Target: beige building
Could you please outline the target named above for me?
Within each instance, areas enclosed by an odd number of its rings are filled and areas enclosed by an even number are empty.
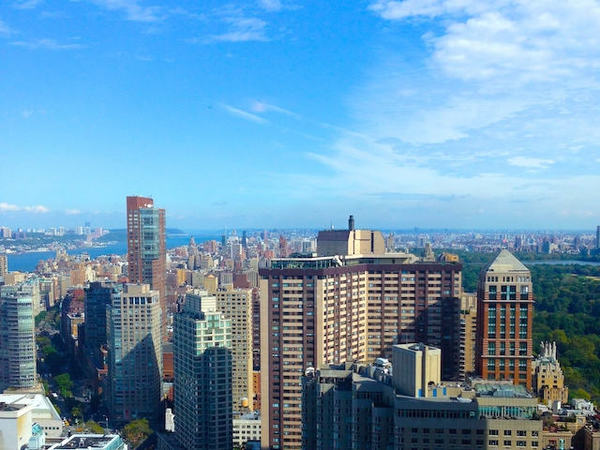
[[[226,319],[231,320],[232,344],[232,355],[233,359],[232,370],[233,408],[234,414],[253,410],[253,400],[254,396],[253,383],[252,322],[252,289],[219,289],[215,294],[217,303],[217,309],[223,313]]]
[[[551,406],[555,400],[564,403],[568,403],[568,388],[564,383],[564,375],[557,358],[556,343],[541,342],[541,351],[538,357],[532,362],[533,378],[533,386],[536,393],[547,405]]]
[[[475,351],[476,341],[477,319],[477,297],[475,293],[467,293],[463,292],[461,295],[461,315],[462,337],[462,359],[463,369],[465,374],[470,374],[475,372]]]
[[[429,395],[407,395],[403,386],[396,384],[397,377],[378,367],[347,363],[339,366],[326,366],[316,371],[308,371],[303,380],[303,448],[319,450],[338,449],[362,449],[431,450],[448,449],[461,450],[484,449],[542,449],[542,420],[536,417],[537,401],[522,387],[508,382],[500,383],[479,382],[468,385],[453,383],[430,383],[427,387]],[[408,378],[419,379],[423,361],[414,360],[401,367],[391,366],[392,373],[401,372]],[[395,345],[394,352],[400,354],[404,350]],[[431,378],[439,378],[439,370],[437,376],[432,373]]]
[[[204,287],[208,292],[212,294],[216,293],[216,292],[218,288],[219,282],[217,277],[211,274],[205,276],[203,281],[204,285]]]
[[[0,277],[4,277],[8,271],[8,269],[7,256],[4,254],[0,254]]]
[[[16,271],[12,271],[14,272],[6,272],[4,275],[4,281],[6,285],[13,285],[24,282],[26,279],[26,275],[27,274]]]
[[[140,418],[147,418],[151,421],[157,421],[160,415],[162,369],[161,323],[161,308],[159,291],[150,289],[149,284],[125,284],[121,296],[113,296],[109,316],[109,399],[111,418],[117,423],[126,422]]]
[[[392,352],[392,366],[400,369],[393,372],[393,379],[394,385],[399,392],[414,397],[426,397],[428,394],[428,386],[431,384],[436,385],[440,384],[441,378],[441,350],[424,344],[413,343],[409,344],[394,345]]]
[[[397,343],[422,342],[442,348],[442,371],[452,378],[459,373],[460,351],[460,313],[461,265],[454,263],[421,263],[411,254],[392,253],[381,255],[273,259],[269,269],[261,269],[260,292],[261,392],[262,446],[276,448],[299,448],[301,444],[301,394],[300,377],[307,368],[319,368],[326,364],[339,364],[349,361],[372,361],[379,356],[391,358],[391,346]]]
[[[317,239],[317,252],[318,256],[348,255],[363,255],[384,254],[386,250],[384,237],[380,231],[366,230],[358,230],[354,229],[354,219],[351,215],[349,221],[349,226],[347,230],[331,230],[319,231]]]

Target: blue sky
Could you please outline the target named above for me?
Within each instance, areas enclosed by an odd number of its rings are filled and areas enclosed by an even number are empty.
[[[169,226],[199,229],[242,227],[318,227],[344,223],[348,213],[354,213],[360,226],[459,228],[590,228],[600,221],[600,2],[589,0],[562,2],[547,0],[372,0],[345,2],[262,0],[241,2],[130,0],[5,0],[0,5],[0,225],[23,226],[77,225],[89,220],[95,225],[124,226],[125,195],[153,195],[156,204],[166,208]]]

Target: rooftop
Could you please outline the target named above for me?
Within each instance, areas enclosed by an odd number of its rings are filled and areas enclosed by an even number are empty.
[[[477,396],[484,397],[509,398],[532,398],[532,396],[523,385],[515,385],[509,382],[505,383],[494,383],[481,382],[472,384]]]
[[[511,253],[507,250],[503,249],[489,266],[488,265],[487,271],[500,272],[529,272],[529,269],[521,262]]]
[[[117,449],[121,447],[118,444],[122,442],[120,436],[116,435],[106,435],[84,434],[76,434],[58,444],[53,445],[49,450],[87,449]]]

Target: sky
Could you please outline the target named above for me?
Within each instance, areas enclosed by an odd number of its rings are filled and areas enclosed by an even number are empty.
[[[349,213],[355,214],[357,226],[391,228],[593,229],[600,219],[600,1],[588,0],[360,0],[345,2],[286,0],[204,1],[191,0],[1,0],[0,5],[0,227],[76,226],[89,221],[93,226],[124,227],[126,195],[153,196],[156,205],[167,210],[167,226],[188,229],[343,226]]]

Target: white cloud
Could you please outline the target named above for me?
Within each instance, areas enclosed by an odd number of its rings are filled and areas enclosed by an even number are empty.
[[[551,159],[532,158],[532,157],[517,156],[508,159],[508,163],[513,166],[532,169],[544,169],[550,166],[556,162]]]
[[[257,100],[254,100],[251,105],[251,110],[256,113],[275,112],[297,118],[299,118],[299,115],[287,109],[280,107],[276,105]]]
[[[12,32],[9,26],[4,22],[0,19],[0,35],[8,35]]]
[[[13,7],[17,9],[32,9],[36,7],[44,1],[42,0],[17,0],[13,3]]]
[[[33,50],[41,49],[54,50],[75,50],[85,48],[86,46],[82,44],[76,43],[61,43],[53,39],[44,38],[40,39],[28,41],[14,41],[10,43],[11,45],[28,49]]]
[[[269,121],[257,115],[241,109],[225,104],[220,104],[221,108],[222,108],[229,113],[233,115],[241,118],[255,123],[265,124]]]
[[[77,215],[81,214],[81,211],[78,209],[66,209],[65,212],[66,215]]]
[[[141,1],[137,0],[92,0],[93,3],[108,10],[121,12],[125,14],[127,20],[139,22],[157,22],[162,20],[166,17],[164,12],[160,6],[144,6]]]
[[[252,17],[234,16],[236,17],[228,17],[223,20],[227,23],[229,29],[224,33],[212,35],[207,41],[226,42],[236,42],[259,41],[267,41],[268,39],[266,35],[266,22],[258,18]]]
[[[282,9],[282,5],[280,0],[259,0],[258,2],[261,8],[262,8],[268,11],[278,11]]]
[[[28,206],[19,206],[14,204],[10,204],[5,202],[0,202],[0,212],[22,212],[41,213],[45,213],[50,212],[48,208],[42,205]]]

